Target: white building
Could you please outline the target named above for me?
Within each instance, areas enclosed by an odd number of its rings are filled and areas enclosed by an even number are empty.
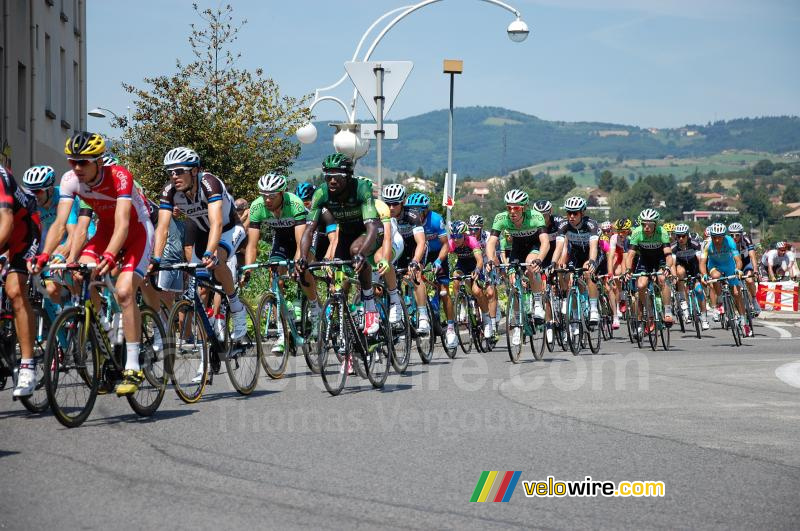
[[[0,104],[2,120],[0,124],[0,162],[9,167],[20,178],[23,171],[33,164],[50,164],[59,171],[68,169],[63,151],[66,137],[86,127],[86,21],[85,0],[0,0],[3,15],[0,30]]]

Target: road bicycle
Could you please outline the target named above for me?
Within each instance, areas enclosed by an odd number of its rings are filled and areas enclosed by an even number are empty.
[[[227,297],[221,286],[213,282],[202,264],[188,263],[167,264],[160,265],[159,269],[166,270],[182,271],[195,279],[195,285],[188,295],[174,304],[167,319],[166,367],[176,392],[180,399],[187,403],[194,403],[200,400],[207,384],[213,384],[213,376],[219,373],[223,362],[232,385],[241,395],[250,395],[256,386],[262,360],[261,342],[255,313],[249,303],[242,300],[248,319],[246,335],[236,341],[231,339],[233,324]],[[201,300],[200,289],[207,290],[210,299],[215,294],[220,295],[225,316],[224,338],[220,339],[210,323],[206,310],[206,304]]]
[[[432,362],[437,335],[432,331],[433,327],[427,332],[423,334],[419,332],[419,307],[415,295],[415,286],[419,285],[414,276],[409,274],[409,268],[396,269],[396,275],[398,276],[399,288],[409,320],[411,336],[415,344],[419,357],[423,364],[428,364]],[[427,310],[429,318],[429,322],[432,321],[432,309],[430,305],[430,301],[427,301]]]
[[[720,316],[720,321],[723,322],[723,327],[730,330],[734,339],[734,343],[737,347],[742,345],[742,338],[744,335],[743,324],[736,306],[732,289],[731,291],[730,281],[739,278],[738,275],[722,276],[717,279],[711,279],[707,280],[707,284],[719,283],[721,287],[721,292],[717,302],[723,306],[723,312]],[[740,292],[745,289],[740,283]]]
[[[100,320],[100,312],[119,312],[113,297],[108,295],[105,308],[96,308],[89,293],[94,286],[105,286],[108,294],[114,294],[114,287],[108,275],[103,276],[103,282],[92,280],[91,275],[97,264],[53,264],[46,269],[52,271],[65,271],[81,274],[81,287],[75,305],[63,310],[52,324],[47,339],[44,360],[44,382],[50,406],[60,424],[70,428],[80,426],[90,415],[102,385],[104,390],[109,391],[121,380],[126,358],[125,342],[118,330],[112,329],[110,334],[118,340],[111,341]],[[162,322],[154,309],[144,305],[140,307],[141,317],[140,364],[144,377],[136,393],[126,396],[131,407],[138,416],[150,416],[155,413],[162,401],[166,389],[167,375],[163,340],[165,334]]]
[[[589,318],[590,311],[588,297],[588,288],[582,274],[589,270],[583,267],[577,268],[571,266],[553,270],[557,273],[567,273],[571,275],[571,282],[566,297],[566,314],[564,321],[568,345],[573,355],[578,355],[586,344],[594,355],[599,352],[602,335],[600,322],[594,324],[590,323]]]
[[[657,280],[659,275],[664,274],[657,272],[642,272],[631,275],[632,279],[643,277],[648,277],[649,281],[647,286],[644,305],[641,309],[642,317],[637,323],[636,333],[639,338],[645,333],[648,337],[648,341],[652,350],[656,351],[660,337],[662,346],[664,350],[669,350],[670,346],[670,328],[664,321],[664,308],[660,291]],[[637,292],[634,296],[638,296]]]
[[[468,355],[472,350],[473,346],[480,352],[487,352],[489,348],[488,339],[484,338],[482,326],[483,316],[476,299],[471,292],[471,283],[476,281],[469,275],[460,274],[451,276],[451,280],[460,282],[458,290],[453,294],[454,298],[455,326],[459,344],[463,353]]]
[[[519,363],[522,346],[528,339],[533,356],[537,360],[542,360],[546,347],[545,323],[535,323],[533,315],[533,297],[524,281],[526,277],[526,268],[534,263],[521,263],[515,260],[508,264],[499,264],[495,266],[498,270],[507,270],[506,333],[506,340],[510,360],[514,363]]]

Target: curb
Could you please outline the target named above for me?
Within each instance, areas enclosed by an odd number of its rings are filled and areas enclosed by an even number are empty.
[[[758,319],[769,321],[800,321],[800,312],[780,312],[762,311],[758,317]]]

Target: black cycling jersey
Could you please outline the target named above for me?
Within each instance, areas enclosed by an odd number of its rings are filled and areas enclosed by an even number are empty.
[[[567,241],[569,255],[571,260],[576,256],[588,258],[590,247],[590,242],[599,240],[598,228],[598,224],[591,218],[584,216],[577,227],[570,224],[568,220],[562,219],[558,227],[558,233],[565,237]]]
[[[750,237],[746,234],[742,234],[742,236],[737,244],[737,249],[740,253],[742,261],[743,267],[751,262],[749,252],[755,249],[754,245]],[[735,238],[733,242],[736,242]]]
[[[700,243],[695,240],[689,240],[685,248],[681,248],[679,243],[672,244],[672,253],[676,258],[677,264],[684,265],[697,264],[700,255],[702,251],[702,247]]]
[[[160,202],[160,209],[166,209],[171,210],[176,207],[187,215],[201,232],[208,233],[210,229],[210,224],[208,216],[208,205],[217,201],[222,201],[222,214],[223,226],[222,231],[226,232],[241,223],[233,205],[233,199],[222,181],[217,177],[207,172],[200,172],[197,177],[197,191],[194,197],[190,198],[183,192],[178,191],[172,183],[167,183],[162,192]]]

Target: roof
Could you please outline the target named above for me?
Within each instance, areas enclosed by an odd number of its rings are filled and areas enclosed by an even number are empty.
[[[784,215],[785,218],[800,218],[800,207]]]

